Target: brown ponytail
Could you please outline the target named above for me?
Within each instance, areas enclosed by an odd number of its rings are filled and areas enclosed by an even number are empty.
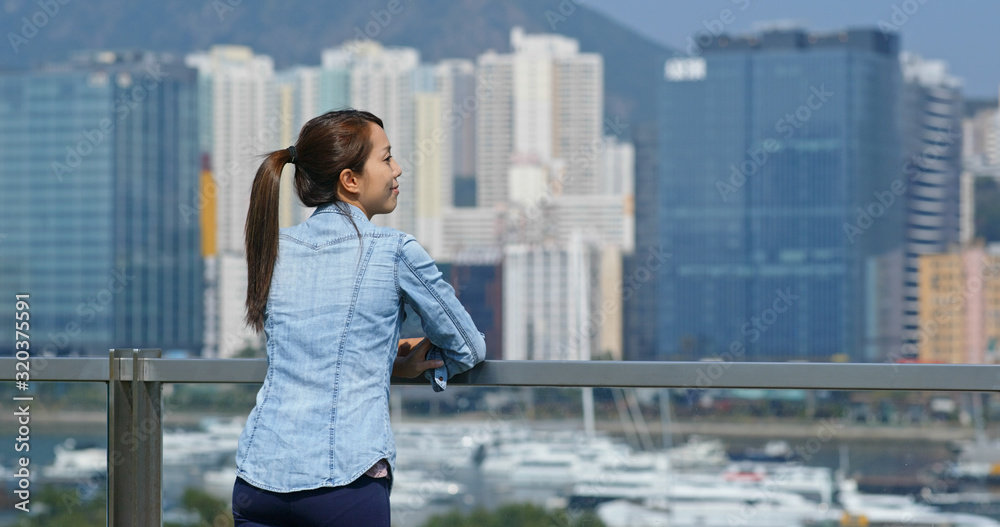
[[[247,305],[246,323],[258,332],[262,331],[265,307],[278,250],[280,176],[284,165],[292,160],[288,149],[271,152],[259,167],[252,185],[249,209],[245,226],[245,245],[248,273]]]
[[[297,153],[294,175],[295,190],[300,200],[307,208],[337,201],[337,189],[341,171],[348,168],[359,174],[363,173],[365,163],[372,149],[370,138],[370,122],[384,128],[382,121],[369,112],[351,109],[328,112],[312,119],[303,126],[295,146]],[[269,153],[258,169],[252,185],[249,209],[245,226],[245,245],[248,275],[245,323],[259,333],[263,330],[265,309],[278,252],[280,175],[285,164],[291,162],[291,153],[287,148]]]

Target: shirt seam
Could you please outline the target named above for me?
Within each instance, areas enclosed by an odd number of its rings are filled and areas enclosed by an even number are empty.
[[[260,407],[256,413],[250,435],[247,439],[246,448],[243,456],[239,463],[245,464],[252,448],[258,426],[262,417],[264,407],[267,403],[271,385],[273,382],[274,369],[271,365],[270,357],[268,357],[268,365],[266,373],[266,381],[262,391],[264,391]],[[265,326],[269,329],[273,329],[273,318],[269,316],[265,321]],[[270,311],[269,304],[265,304],[265,311]],[[270,347],[269,339],[265,345],[268,351]]]
[[[338,237],[321,244],[316,244],[305,241],[286,233],[282,233],[278,236],[298,245],[317,250],[341,243],[357,239],[358,235],[356,233]],[[361,234],[361,238],[382,238],[392,236],[392,233],[372,232],[366,232]]]
[[[394,278],[397,297],[400,298],[402,297],[402,291],[400,286],[399,277],[399,261],[402,255],[402,247],[404,242],[406,238],[405,236],[400,236],[397,245],[396,254],[395,256],[396,260],[396,264],[394,267]]]
[[[238,468],[236,471],[236,475],[248,483],[257,488],[273,492],[282,493],[296,492],[324,488],[329,488],[342,487],[348,485],[359,478],[367,469],[363,470],[352,478],[349,478],[346,482],[338,484],[334,484],[332,479],[325,479],[317,485],[309,484],[302,486],[280,487],[262,483],[258,480],[250,476],[245,470]],[[379,455],[376,460],[385,458],[388,462],[389,453],[384,453]],[[389,463],[390,477],[390,482],[392,482],[393,471],[391,462]]]
[[[331,454],[328,467],[328,473],[334,472],[334,457],[332,454],[335,450],[336,435],[337,427],[337,410],[339,398],[340,374],[346,344],[348,335],[356,308],[363,278],[367,269],[368,263],[374,250],[375,244],[370,245],[365,255],[364,262],[359,271],[355,284],[347,320],[340,341],[333,385],[334,385],[331,409],[331,425],[329,440],[329,446]]]

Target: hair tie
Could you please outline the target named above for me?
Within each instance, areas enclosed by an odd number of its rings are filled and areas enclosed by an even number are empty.
[[[289,146],[287,150],[288,150],[291,156],[291,158],[290,163],[295,164],[297,160],[297,152],[295,147],[293,146]]]

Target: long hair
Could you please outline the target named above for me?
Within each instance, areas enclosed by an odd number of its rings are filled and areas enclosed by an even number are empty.
[[[372,148],[370,137],[370,122],[383,127],[383,121],[367,111],[348,109],[329,112],[311,119],[302,128],[294,146],[297,154],[294,175],[294,185],[300,201],[309,208],[338,201],[337,192],[340,173],[347,168],[361,175]],[[287,148],[268,153],[258,169],[252,185],[249,208],[245,228],[245,245],[248,274],[245,323],[257,332],[263,331],[265,308],[278,252],[280,175],[285,164],[291,162],[291,153]]]

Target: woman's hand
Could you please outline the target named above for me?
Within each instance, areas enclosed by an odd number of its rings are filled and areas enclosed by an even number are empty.
[[[443,361],[439,360],[426,360],[426,354],[431,348],[431,343],[429,339],[425,338],[412,338],[408,339],[400,339],[398,347],[397,356],[394,362],[392,370],[392,376],[408,378],[414,378],[418,376],[426,370],[443,366]]]

